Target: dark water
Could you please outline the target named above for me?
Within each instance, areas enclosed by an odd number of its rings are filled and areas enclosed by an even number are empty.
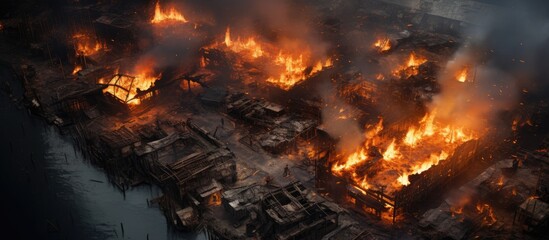
[[[126,196],[109,184],[105,174],[85,161],[79,152],[74,150],[73,145],[53,127],[47,125],[40,119],[31,115],[23,108],[18,108],[5,91],[0,92],[0,158],[1,210],[0,239],[148,239],[181,239],[205,239],[202,235],[174,233],[169,227],[161,211],[147,206],[147,200],[159,196],[162,192],[157,188],[149,186],[138,187],[126,192]],[[22,93],[9,68],[0,65],[0,86],[4,86],[6,80],[10,81],[16,95]]]

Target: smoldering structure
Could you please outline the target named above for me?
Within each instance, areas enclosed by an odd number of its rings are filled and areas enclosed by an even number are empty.
[[[547,107],[540,54],[549,36],[542,22],[547,19],[538,10],[525,17],[506,4],[497,5],[473,1],[462,5],[460,1],[421,2],[417,7],[402,1],[259,1],[239,0],[228,4],[222,1],[81,2],[29,18],[15,17],[0,20],[2,37],[19,47],[15,51],[30,53],[10,62],[26,89],[24,102],[30,110],[72,137],[79,150],[109,174],[112,183],[124,192],[139,184],[154,184],[162,188],[164,195],[148,201],[150,206],[160,206],[170,224],[182,231],[204,231],[210,239],[380,239],[414,237],[462,239],[476,237],[495,238],[505,236],[536,238],[547,232]],[[524,20],[502,27],[498,20],[511,16]],[[51,17],[62,11],[77,20],[64,21]],[[522,25],[536,25],[537,37]],[[514,7],[531,10],[531,5],[522,4]],[[513,31],[514,37],[498,40]],[[478,13],[489,11],[485,20]]]

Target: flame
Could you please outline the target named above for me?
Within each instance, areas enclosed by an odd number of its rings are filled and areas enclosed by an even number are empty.
[[[75,66],[72,72],[72,75],[76,75],[81,69],[82,71],[82,66],[78,65],[75,65]]]
[[[282,67],[284,69],[278,77],[271,77],[267,79],[267,81],[276,85],[285,90],[288,90],[296,84],[304,80],[308,77],[320,71],[325,67],[331,66],[331,60],[327,59],[324,63],[320,61],[315,64],[308,75],[304,72],[307,68],[303,55],[301,54],[297,57],[287,54],[280,52],[276,58],[274,62],[276,66]]]
[[[127,104],[134,105],[139,105],[141,102],[141,100],[135,96],[138,94],[138,89],[142,91],[146,90],[153,86],[154,82],[161,77],[161,74],[155,74],[150,67],[146,66],[137,66],[134,74],[122,75],[117,74],[108,82],[109,86],[102,91],[107,92],[119,99]]]
[[[468,70],[469,72],[468,68],[463,68],[458,74],[456,78],[458,80],[456,81],[462,82],[466,82],[468,77]]]
[[[448,158],[455,148],[466,141],[477,138],[477,133],[472,132],[451,124],[444,124],[437,121],[437,110],[434,109],[424,115],[416,125],[410,126],[407,130],[402,132],[402,139],[394,138],[392,134],[384,134],[382,120],[374,126],[367,126],[363,145],[354,151],[347,154],[341,153],[343,157],[332,165],[332,173],[342,176],[350,173],[355,184],[360,185],[364,184],[368,186],[386,186],[387,193],[391,193],[410,183],[409,176],[422,173],[437,165],[442,161]],[[370,152],[378,150],[380,145],[388,146],[380,154],[384,160],[383,164],[372,163],[380,167],[373,176],[369,175],[367,181],[361,166],[371,161],[375,161],[380,157]]]
[[[422,57],[416,56],[415,53],[412,52],[410,55],[409,59],[407,63],[407,67],[417,67],[421,65],[427,61],[428,60]]]
[[[389,161],[393,160],[394,159],[400,155],[399,151],[396,148],[395,143],[395,139],[393,139],[393,140],[390,144],[386,150],[383,154],[383,159]]]
[[[381,53],[386,52],[390,50],[392,46],[389,38],[382,38],[384,39],[379,39],[374,43],[374,47],[378,50],[377,51]]]
[[[90,56],[95,54],[104,49],[106,49],[106,44],[102,43],[86,34],[80,33],[78,34],[74,34],[73,36],[74,44],[76,55],[81,56]]]
[[[484,203],[486,204],[477,203],[476,208],[477,212],[480,214],[484,215],[483,220],[483,224],[489,226],[494,224],[497,220],[493,211],[492,207],[488,204]]]
[[[255,37],[241,38],[240,36],[236,37],[232,36],[230,27],[227,28],[222,42],[213,44],[206,48],[214,48],[223,47],[228,50],[239,55],[241,60],[249,62],[255,65],[260,66],[266,70],[266,77],[265,81],[285,90],[288,90],[298,83],[319,72],[333,64],[332,60],[328,58],[323,60],[312,61],[311,56],[312,55],[308,48],[300,49],[299,52],[277,47],[273,44],[268,43]]]
[[[254,38],[251,37],[244,41],[241,41],[239,37],[235,42],[231,38],[230,29],[231,28],[227,27],[225,35],[225,41],[224,39],[225,46],[229,48],[232,51],[237,53],[244,52],[248,53],[250,54],[252,58],[257,58],[263,56],[263,51],[261,45],[257,42],[256,42]]]
[[[403,76],[407,78],[413,76],[417,75],[419,72],[419,66],[420,66],[426,62],[427,62],[427,59],[423,57],[417,55],[413,52],[411,52],[409,57],[405,65],[397,67],[397,68],[393,73],[394,75],[398,77]]]
[[[167,21],[178,22],[187,23],[188,21],[182,14],[173,7],[172,7],[166,11],[162,11],[159,1],[157,1],[155,7],[154,16],[152,20],[151,19],[151,23],[156,24],[158,24]]]

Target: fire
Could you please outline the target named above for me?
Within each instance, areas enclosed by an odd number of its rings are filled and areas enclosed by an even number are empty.
[[[159,74],[154,74],[152,70],[148,68],[138,68],[135,74],[131,75],[120,74],[116,74],[108,83],[108,87],[103,90],[103,92],[107,92],[111,94],[120,100],[127,104],[134,105],[139,105],[141,102],[140,98],[137,98],[138,92],[146,90],[153,86],[154,82],[162,76]]]
[[[377,51],[381,53],[386,52],[390,50],[392,46],[389,38],[382,38],[384,39],[379,39],[374,43],[374,47],[378,50]]]
[[[74,46],[76,54],[76,55],[83,56],[90,56],[95,54],[104,49],[106,49],[106,44],[102,43],[86,34],[75,34],[74,36],[73,34]]]
[[[271,77],[267,79],[267,81],[276,85],[285,90],[288,90],[296,84],[304,80],[308,77],[320,71],[325,67],[331,66],[331,60],[327,59],[324,63],[320,61],[315,64],[308,75],[305,72],[307,68],[308,68],[304,61],[304,58],[302,54],[297,57],[293,56],[289,54],[284,54],[280,52],[274,61],[275,65],[283,68],[283,70],[278,77]]]
[[[458,74],[456,78],[458,80],[456,81],[462,82],[466,82],[468,77],[468,68],[466,68],[462,69]]]
[[[76,75],[81,69],[82,71],[82,66],[78,65],[75,65],[75,66],[72,72],[72,75]]]
[[[422,57],[416,56],[415,53],[412,52],[410,55],[409,59],[407,63],[407,67],[418,67],[427,61],[428,60]]]
[[[410,184],[409,176],[423,173],[448,158],[456,147],[465,142],[477,138],[477,134],[454,125],[437,122],[437,112],[435,108],[426,114],[416,125],[408,127],[407,131],[402,131],[402,138],[394,138],[394,134],[384,134],[382,120],[377,125],[366,127],[365,141],[361,147],[348,154],[342,153],[343,157],[332,166],[332,173],[343,176],[350,173],[355,184],[371,187],[385,186],[388,194]],[[372,166],[376,167],[374,173],[368,171]],[[379,163],[379,159],[383,159],[383,163]],[[384,149],[379,146],[386,146]],[[365,170],[363,166],[368,166]]]
[[[257,42],[256,42],[254,38],[251,37],[244,41],[241,41],[239,37],[236,41],[231,40],[230,28],[228,27],[226,31],[224,43],[227,48],[236,53],[245,52],[250,54],[252,58],[257,58],[263,56],[263,51],[261,45]]]
[[[399,151],[396,148],[395,143],[395,139],[393,139],[393,140],[387,149],[383,154],[383,159],[389,161],[390,161],[394,159],[400,155]]]
[[[231,52],[236,53],[244,60],[255,64],[255,65],[264,67],[267,73],[266,81],[284,90],[288,90],[298,83],[319,72],[333,64],[331,59],[312,61],[311,53],[306,47],[299,52],[291,51],[260,40],[255,37],[242,38],[239,36],[235,38],[231,35],[231,29],[227,26],[224,37],[223,42],[214,44],[208,48],[213,48],[222,46]]]
[[[169,8],[168,11],[162,11],[159,1],[157,1],[155,7],[154,16],[152,20],[151,19],[151,23],[156,24],[166,21],[178,22],[187,23],[188,21],[182,14],[173,7]]]
[[[409,57],[405,65],[401,66],[400,66],[392,73],[396,76],[401,76],[408,77],[417,75],[419,72],[419,66],[420,66],[426,62],[427,62],[427,59],[423,57],[417,55],[413,52],[411,52]]]
[[[476,205],[476,209],[479,214],[484,215],[483,218],[483,224],[489,226],[494,224],[497,220],[493,211],[492,207],[488,204],[483,204],[479,203]]]

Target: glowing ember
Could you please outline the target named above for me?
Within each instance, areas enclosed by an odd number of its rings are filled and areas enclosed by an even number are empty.
[[[382,39],[378,39],[374,44],[375,49],[376,48],[378,52],[382,53],[390,50],[391,48],[391,44],[390,39],[386,38]]]
[[[104,49],[106,49],[106,45],[100,42],[86,34],[77,34],[73,35],[74,44],[76,55],[83,56],[90,56],[95,54]]]
[[[456,81],[462,82],[466,82],[468,77],[468,68],[464,68],[464,69],[460,71],[456,78],[458,80]]]
[[[417,125],[409,127],[400,141],[383,133],[383,128],[381,120],[377,125],[368,127],[365,136],[366,141],[360,148],[349,154],[343,154],[345,157],[337,162],[332,166],[332,173],[343,176],[350,173],[355,184],[362,186],[375,187],[385,186],[387,192],[391,193],[410,183],[408,177],[415,174],[421,174],[449,157],[455,148],[466,141],[477,138],[476,134],[450,124],[446,125],[436,121],[437,110],[433,110],[424,116]],[[362,166],[377,165],[375,173],[368,173],[368,180]],[[384,160],[382,164],[377,163],[380,158]],[[387,146],[381,149],[380,146]]]
[[[153,20],[152,18],[151,23],[156,24],[166,21],[179,22],[185,23],[188,22],[184,16],[173,7],[169,8],[168,11],[162,11],[159,1],[157,1],[155,6],[155,10]]]

